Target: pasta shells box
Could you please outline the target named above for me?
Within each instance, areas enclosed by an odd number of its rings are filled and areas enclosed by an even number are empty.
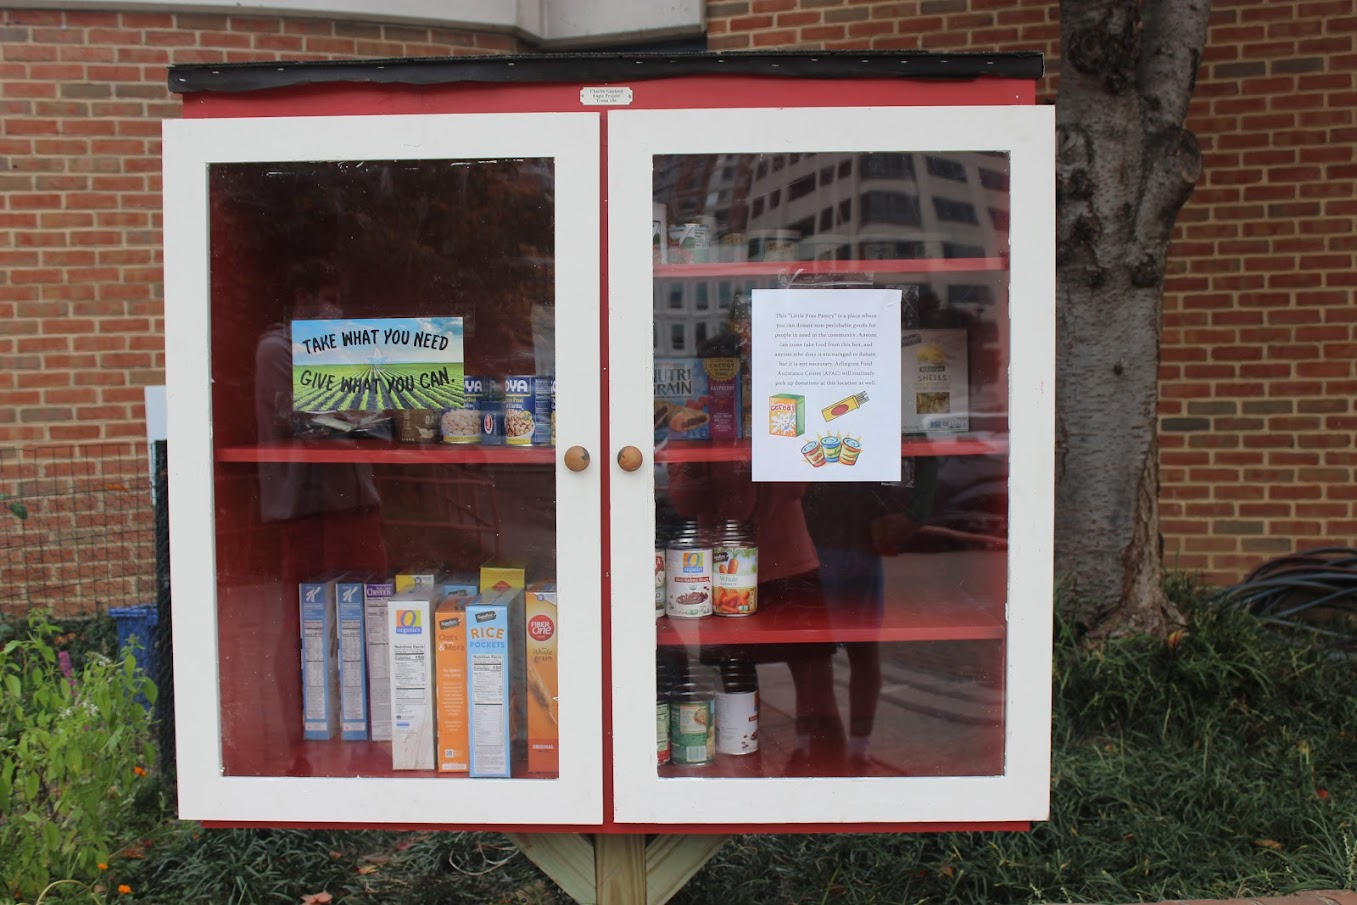
[[[967,334],[966,329],[919,329],[902,333],[901,363],[902,371],[902,433],[955,433],[969,431],[969,384]]]
[[[740,398],[740,360],[734,357],[712,357],[708,358],[656,358],[654,364],[654,423],[656,440],[735,440],[742,436]]]

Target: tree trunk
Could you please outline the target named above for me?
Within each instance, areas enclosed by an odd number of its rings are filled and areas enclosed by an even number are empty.
[[[1162,592],[1158,497],[1157,420],[1159,346],[1165,264],[1174,221],[1195,186],[1202,162],[1196,140],[1184,125],[1206,34],[1210,0],[1062,0],[1062,56],[1057,113],[1057,322],[1056,568],[1069,588],[1070,617],[1097,637],[1125,631],[1164,633],[1179,617]]]

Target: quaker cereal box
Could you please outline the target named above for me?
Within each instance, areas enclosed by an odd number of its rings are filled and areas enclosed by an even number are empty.
[[[339,731],[339,666],[336,603],[336,585],[340,576],[332,573],[299,584],[301,631],[301,654],[304,738],[308,740],[329,740]]]
[[[800,437],[805,431],[805,400],[803,395],[784,393],[770,396],[768,402],[768,432],[770,436]]]
[[[465,773],[469,771],[469,725],[467,671],[467,639],[465,604],[471,597],[447,596],[439,605],[435,615],[435,653],[437,732],[437,768],[439,772]]]
[[[901,364],[902,368],[902,433],[964,432],[969,430],[969,391],[967,333],[965,329],[919,329],[902,334]]]
[[[391,683],[392,735],[392,770],[435,770],[434,658],[433,641],[434,590],[424,589],[394,594],[388,601],[389,667]]]
[[[557,646],[558,616],[557,588],[553,582],[537,582],[525,591],[525,648],[527,732],[527,768],[529,772],[556,775],[559,769],[558,663]]]
[[[482,565],[480,571],[479,590],[483,592],[513,588],[521,589],[525,587],[526,569],[523,563],[487,563]]]
[[[656,358],[654,365],[654,423],[656,440],[733,440],[741,438],[740,375],[740,359],[731,357],[706,358]]]
[[[370,738],[375,741],[391,740],[391,699],[389,666],[387,601],[395,593],[394,582],[375,576],[369,576],[364,586],[364,594],[369,720]]]
[[[484,592],[466,606],[467,643],[471,746],[470,773],[473,777],[510,777],[524,736],[524,683],[523,630],[524,596],[521,588],[507,588],[502,590]]]
[[[395,575],[395,592],[399,593],[418,589],[429,590],[442,579],[442,569],[436,565],[421,563],[408,566]]]
[[[367,685],[365,615],[365,583],[361,577],[353,578],[347,576],[336,584],[337,615],[339,647],[339,684],[341,736],[344,740],[365,740],[369,739]]]

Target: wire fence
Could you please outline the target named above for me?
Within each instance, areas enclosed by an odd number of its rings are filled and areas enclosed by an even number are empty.
[[[128,442],[0,448],[0,612],[15,616],[36,607],[49,608],[59,617],[91,616],[115,607],[155,603],[158,596],[156,565],[156,510],[147,445]]]

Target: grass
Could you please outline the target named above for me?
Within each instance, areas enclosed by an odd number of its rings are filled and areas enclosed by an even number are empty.
[[[740,836],[730,842],[673,900],[678,905],[709,903],[966,903],[1119,902],[1282,895],[1306,889],[1357,887],[1357,681],[1352,662],[1278,636],[1249,614],[1204,605],[1189,584],[1176,588],[1191,619],[1186,630],[1168,641],[1130,637],[1087,649],[1066,625],[1059,627],[1055,655],[1051,818],[1025,833]],[[326,891],[334,902],[427,903],[544,903],[568,901],[497,834],[203,830],[186,825],[140,858],[119,865],[142,902],[296,903]]]

